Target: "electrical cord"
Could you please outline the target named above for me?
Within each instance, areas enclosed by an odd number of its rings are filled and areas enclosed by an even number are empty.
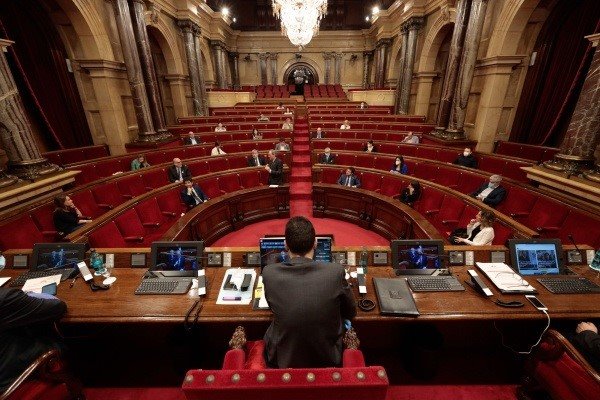
[[[546,315],[547,319],[547,323],[544,329],[540,335],[536,343],[531,346],[528,351],[520,351],[516,350],[505,343],[503,334],[498,328],[495,320],[493,324],[495,330],[500,334],[502,346],[510,350],[515,353],[525,355],[529,355],[536,346],[538,346],[542,339],[545,332],[549,329],[551,321],[549,314],[546,310],[540,310]]]
[[[376,308],[375,307],[376,305],[374,301],[366,298],[365,297],[361,297],[358,301],[357,305],[360,310],[367,312],[371,311]]]

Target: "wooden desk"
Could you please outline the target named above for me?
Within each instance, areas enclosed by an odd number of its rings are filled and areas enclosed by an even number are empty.
[[[71,289],[69,280],[59,284],[57,296],[68,304],[68,312],[61,322],[70,324],[87,323],[183,323],[187,312],[198,298],[195,289],[186,295],[134,295],[135,291],[145,270],[122,268],[116,268],[113,273],[117,280],[109,290],[92,292],[80,277]],[[462,292],[434,292],[413,294],[421,314],[418,318],[381,316],[378,308],[371,312],[358,311],[356,322],[360,324],[410,322],[491,321],[496,320],[518,321],[546,319],[544,315],[525,300],[523,295],[499,295],[503,300],[520,300],[526,305],[521,308],[503,308],[482,297],[465,284],[466,290]],[[221,324],[267,323],[272,317],[269,311],[253,311],[251,305],[217,305],[216,301],[226,268],[207,269],[207,295],[203,297],[203,305],[198,324]],[[533,279],[529,278],[529,282],[539,290],[538,298],[548,307],[551,319],[587,319],[600,317],[600,294],[580,295],[555,295],[550,293]],[[396,277],[390,267],[369,267],[368,272],[368,298],[376,300],[372,277]],[[599,284],[600,278],[584,265],[573,269]],[[461,282],[467,279],[466,267],[456,267],[452,270]],[[0,276],[17,276],[21,270],[5,270],[0,272]],[[492,291],[497,294],[496,288],[484,278]],[[355,295],[358,299],[357,288],[354,284]]]

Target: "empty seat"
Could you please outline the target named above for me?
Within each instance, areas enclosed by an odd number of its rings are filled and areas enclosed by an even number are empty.
[[[237,174],[227,174],[229,175],[222,176],[218,178],[219,187],[223,192],[228,193],[243,189]]]
[[[103,248],[121,248],[128,247],[129,243],[125,241],[114,221],[109,221],[109,222],[97,228],[88,235],[88,240],[90,247]]]
[[[33,220],[32,216],[29,214],[25,214],[2,225],[2,233],[0,236],[0,248],[4,251],[10,249],[16,249],[31,248],[33,244],[46,241],[46,240]]]
[[[145,187],[147,191],[155,189],[169,184],[166,170],[162,168],[157,169],[153,169],[148,171],[144,171],[142,175]]]
[[[98,206],[103,209],[108,210],[113,208],[123,203],[125,200],[122,196],[117,186],[116,182],[109,182],[107,183],[93,187],[91,190],[94,197]]]
[[[246,189],[253,187],[261,186],[260,174],[259,171],[254,170],[252,171],[245,171],[240,173],[239,176],[241,186]]]
[[[116,217],[114,221],[125,242],[132,244],[140,244],[144,242],[146,232],[135,210],[133,208],[126,211],[122,214]],[[116,246],[107,246],[111,248]]]
[[[132,174],[134,175],[125,176],[120,179],[116,181],[117,186],[121,195],[124,199],[128,200],[141,195],[147,192],[146,186],[143,178],[142,174]]]

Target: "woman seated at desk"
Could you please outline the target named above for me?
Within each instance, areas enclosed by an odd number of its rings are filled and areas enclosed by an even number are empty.
[[[451,236],[450,241],[456,244],[463,244],[476,246],[491,245],[495,236],[493,226],[492,226],[495,219],[495,214],[491,211],[483,210],[478,212],[475,218],[470,221],[466,228],[467,237],[465,238],[457,236]]]
[[[54,198],[54,203],[56,207],[53,213],[53,220],[55,228],[61,236],[69,234],[86,223],[91,222],[90,218],[83,217],[82,213],[74,204],[70,196],[60,195]]]

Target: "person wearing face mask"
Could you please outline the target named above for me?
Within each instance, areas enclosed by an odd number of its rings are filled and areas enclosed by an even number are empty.
[[[377,151],[375,146],[373,140],[369,140],[363,149],[366,152],[373,153]]]
[[[397,156],[399,157],[396,157],[395,161],[390,170],[391,173],[407,174],[408,172],[408,168],[402,156]]]
[[[473,155],[470,148],[469,149],[468,147],[464,149],[463,153],[459,155],[457,159],[454,162],[454,164],[466,167],[473,168],[477,168],[477,160]]]
[[[506,196],[506,189],[499,185],[502,179],[501,175],[492,175],[489,179],[489,183],[485,183],[475,191],[469,194],[474,197],[486,204],[490,206],[496,206],[503,201]]]
[[[324,154],[321,155],[319,159],[319,163],[324,164],[335,164],[335,156],[331,153],[331,149],[328,147],[324,149]]]
[[[411,181],[407,187],[403,189],[400,195],[400,201],[410,206],[413,206],[414,202],[420,198],[421,194],[421,190],[419,182],[415,181]]]

